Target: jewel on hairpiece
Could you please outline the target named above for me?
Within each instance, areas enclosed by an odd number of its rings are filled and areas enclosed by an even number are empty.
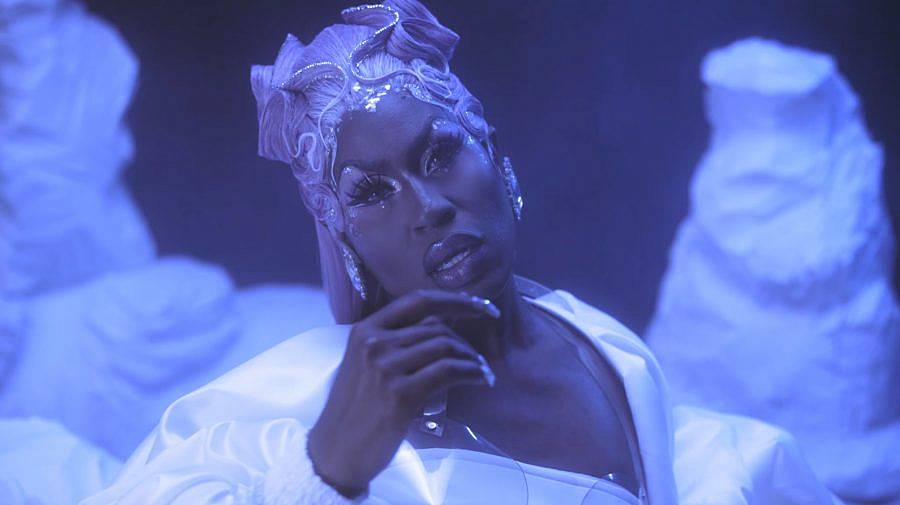
[[[347,74],[343,67],[334,62],[328,61],[322,61],[307,65],[297,70],[286,80],[275,86],[278,89],[293,91],[302,91],[315,82],[319,80],[332,78],[346,80]]]
[[[399,23],[400,15],[396,10],[389,6],[378,4],[372,4],[347,8],[341,13],[344,20],[352,24],[361,24],[371,26],[371,24],[364,22],[372,20],[360,17],[369,14],[363,11],[369,11],[380,10],[386,14],[383,25],[379,28],[369,37],[361,41],[351,50],[349,58],[351,64],[350,69],[353,76],[359,78],[360,76],[357,72],[361,63],[367,55],[362,50],[368,50],[377,44],[386,42],[391,30]]]
[[[426,91],[422,89],[422,86],[415,82],[411,82],[404,85],[404,89],[408,91],[412,96],[421,101],[428,103],[434,103],[433,99]]]

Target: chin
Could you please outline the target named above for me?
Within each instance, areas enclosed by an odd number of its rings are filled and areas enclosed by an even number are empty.
[[[487,270],[483,275],[470,285],[462,289],[474,295],[493,300],[499,297],[506,287],[512,275],[512,265],[508,262],[498,261],[498,265]]]

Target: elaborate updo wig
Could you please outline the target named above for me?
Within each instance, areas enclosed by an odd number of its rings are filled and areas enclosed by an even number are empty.
[[[491,128],[484,119],[482,105],[449,70],[449,63],[459,38],[457,34],[444,26],[417,0],[387,0],[383,4],[352,7],[341,12],[344,23],[325,28],[308,46],[289,33],[272,65],[254,65],[251,70],[252,90],[257,102],[259,129],[259,154],[264,157],[288,163],[298,183],[304,205],[315,219],[323,282],[336,323],[353,323],[375,310],[384,302],[384,291],[368,279],[367,290],[375,293],[364,301],[351,285],[337,241],[344,228],[345,219],[334,183],[333,167],[336,149],[336,133],[344,112],[372,104],[372,100],[388,92],[407,92],[416,98],[451,111],[464,128],[483,145],[500,171],[490,140]]]

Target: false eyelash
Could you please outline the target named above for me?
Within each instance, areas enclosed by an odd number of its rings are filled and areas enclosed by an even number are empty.
[[[377,174],[370,177],[367,176],[355,183],[351,196],[352,200],[351,204],[368,203],[372,203],[371,195],[375,194],[375,190],[381,188],[387,188],[393,190],[394,186],[386,182],[381,174]]]
[[[425,152],[423,156],[423,165],[425,174],[429,175],[437,171],[445,169],[451,164],[463,145],[463,134],[457,127],[449,131],[440,135]],[[439,168],[432,168],[433,162],[439,158],[444,158]],[[434,154],[441,155],[435,158]]]

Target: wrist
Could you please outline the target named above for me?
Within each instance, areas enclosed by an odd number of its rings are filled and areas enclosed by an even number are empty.
[[[350,461],[342,461],[333,457],[335,451],[320,451],[320,434],[315,425],[307,434],[307,442],[305,447],[307,459],[310,461],[313,471],[318,477],[323,482],[345,497],[352,499],[368,491],[368,482],[355,482],[346,476],[350,465]]]
[[[366,498],[367,494],[353,498],[348,497],[323,480],[316,472],[308,450],[308,432],[294,433],[287,442],[283,454],[274,461],[261,481],[253,488],[254,503],[262,503],[266,505],[351,505],[359,503]]]
[[[328,472],[323,472],[310,452],[309,447],[307,443],[307,458],[310,460],[313,472],[318,476],[320,480],[332,488],[347,499],[354,499],[359,496],[368,491],[368,486],[362,486],[346,485],[338,482],[326,473]]]

